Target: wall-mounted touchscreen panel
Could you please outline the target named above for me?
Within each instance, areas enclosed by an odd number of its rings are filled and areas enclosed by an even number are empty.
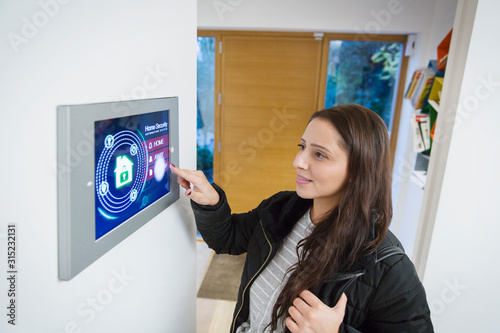
[[[58,221],[59,243],[59,279],[69,280],[113,247],[145,224],[179,198],[179,187],[169,167],[171,162],[178,165],[178,101],[176,97],[104,103],[59,106],[57,110],[58,124]]]
[[[168,193],[170,185],[169,178],[169,156],[170,148],[169,141],[168,110],[153,113],[100,121],[95,122],[95,205],[96,239],[98,239]]]

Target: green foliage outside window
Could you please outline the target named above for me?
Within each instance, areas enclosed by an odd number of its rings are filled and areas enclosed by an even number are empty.
[[[402,45],[398,43],[377,42],[341,41],[331,41],[330,44],[325,107],[353,103],[366,106],[379,114],[390,130],[400,66]]]

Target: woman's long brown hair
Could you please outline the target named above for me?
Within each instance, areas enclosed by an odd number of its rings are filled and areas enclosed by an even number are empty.
[[[391,166],[388,131],[382,119],[374,112],[362,106],[350,104],[326,109],[314,113],[309,121],[319,118],[329,121],[339,133],[342,138],[341,146],[348,155],[348,181],[344,189],[343,194],[337,207],[332,207],[331,212],[318,223],[311,234],[297,245],[298,262],[290,268],[291,274],[274,306],[270,326],[273,331],[278,327],[278,322],[287,318],[289,307],[293,305],[293,300],[304,290],[311,290],[320,283],[329,279],[335,273],[348,271],[356,260],[374,252],[385,236],[392,217],[391,178]]]

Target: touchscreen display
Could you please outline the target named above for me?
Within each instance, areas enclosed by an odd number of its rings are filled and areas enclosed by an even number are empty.
[[[170,173],[169,162],[169,135],[168,110],[151,113],[99,121],[95,122],[95,220],[96,240],[103,236],[145,208],[165,195],[170,191],[169,177]]]

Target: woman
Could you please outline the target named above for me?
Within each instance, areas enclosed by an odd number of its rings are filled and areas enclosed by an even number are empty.
[[[297,169],[296,191],[280,192],[265,200],[255,210],[242,214],[232,214],[223,191],[217,185],[208,183],[202,172],[172,168],[191,201],[198,228],[207,244],[218,253],[247,254],[232,325],[231,332],[408,332],[433,332],[430,314],[423,287],[409,258],[402,253],[399,241],[388,229],[392,214],[391,189],[391,171],[388,132],[382,119],[372,111],[359,105],[344,105],[316,112],[312,116],[299,144],[299,151],[292,165]]]

